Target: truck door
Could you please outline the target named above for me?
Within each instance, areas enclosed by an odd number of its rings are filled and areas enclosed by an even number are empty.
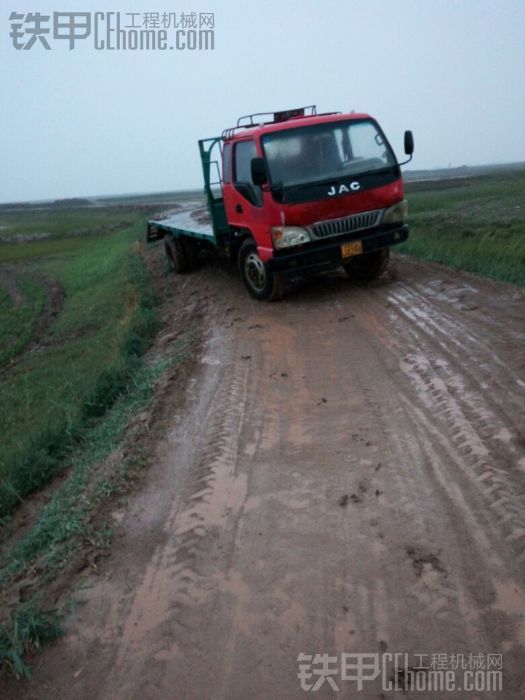
[[[267,227],[264,222],[263,195],[261,188],[253,183],[251,173],[251,159],[258,156],[256,143],[253,139],[235,142],[233,149],[231,167],[232,186],[225,188],[225,201],[228,221],[230,225],[236,226],[250,230],[257,243],[260,243],[263,232]]]

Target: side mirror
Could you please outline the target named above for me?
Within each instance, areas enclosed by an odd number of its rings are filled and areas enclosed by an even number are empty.
[[[258,186],[261,186],[267,183],[268,177],[265,160],[261,157],[256,157],[251,160],[251,174],[253,183]]]
[[[414,148],[414,141],[412,131],[408,130],[404,132],[404,149],[406,154],[410,156],[413,154]]]

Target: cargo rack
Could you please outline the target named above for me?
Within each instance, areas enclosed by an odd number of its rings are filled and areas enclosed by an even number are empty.
[[[342,112],[328,112],[318,115],[316,105],[309,105],[303,107],[273,112],[264,112],[256,113],[239,117],[236,126],[226,129],[222,132],[222,139],[225,140],[233,137],[237,131],[244,129],[257,127],[269,124],[278,123],[307,116],[321,116],[335,114],[339,114]]]

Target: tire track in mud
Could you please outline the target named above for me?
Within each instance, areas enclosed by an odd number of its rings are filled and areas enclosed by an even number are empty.
[[[389,639],[389,647],[402,648],[411,639],[409,646],[415,649],[424,641],[410,630],[410,618],[399,620],[398,605],[385,606],[385,600],[394,601],[399,600],[399,577],[403,581],[405,593],[409,600],[409,607],[443,633],[463,646],[468,635],[461,612],[462,606],[459,582],[449,571],[455,571],[454,562],[446,560],[446,568],[441,564],[435,568],[443,550],[448,550],[440,532],[435,532],[435,522],[443,519],[442,515],[434,505],[435,512],[426,510],[420,504],[432,502],[429,484],[422,466],[428,457],[424,450],[424,442],[415,440],[413,421],[403,401],[407,387],[401,382],[396,382],[394,373],[379,386],[374,380],[374,370],[389,362],[382,346],[375,345],[373,336],[366,335],[358,354],[369,358],[370,363],[366,372],[361,371],[355,379],[357,392],[366,398],[366,417],[376,416],[378,423],[373,430],[386,439],[388,446],[388,459],[382,461],[378,470],[373,472],[380,487],[377,498],[380,508],[372,507],[372,513],[379,516],[382,535],[377,564],[381,575],[371,582],[365,596],[361,595],[363,609],[362,624],[364,630],[371,620],[380,620],[379,639]],[[414,574],[414,558],[424,561],[418,575]],[[397,559],[398,577],[392,577],[392,560]],[[396,542],[391,541],[388,530],[396,530]],[[403,426],[402,430],[393,428],[392,416],[396,416],[394,425]],[[365,329],[371,320],[366,318]],[[376,536],[372,526],[372,537]],[[385,556],[390,549],[391,556]],[[358,313],[358,323],[362,315]]]
[[[479,364],[474,368],[481,371],[500,386],[501,377],[494,378],[494,368],[503,373],[506,380],[510,379],[519,380],[518,376],[508,364],[494,352],[493,339],[488,344],[480,332],[480,326],[484,327],[491,312],[481,315],[474,310],[462,311],[457,302],[455,289],[450,297],[442,291],[435,295],[432,285],[415,285],[411,288],[404,284],[398,284],[396,289],[387,294],[387,303],[398,315],[402,312],[410,323],[426,333],[429,339],[434,340],[441,349],[445,349],[457,360],[466,362],[461,367],[470,377],[480,381],[479,377],[468,364],[469,357],[466,353],[474,351],[479,357]],[[497,329],[498,333],[513,343],[515,350],[524,339],[525,335],[512,327],[502,325]]]
[[[246,493],[246,475],[236,472],[238,439],[243,420],[249,366],[245,363],[233,362],[224,367],[204,358],[217,373],[214,394],[208,397],[208,406],[201,414],[202,426],[190,425],[183,435],[191,462],[185,468],[185,476],[180,480],[177,495],[164,529],[168,537],[167,543],[156,553],[134,598],[126,618],[117,664],[128,669],[129,677],[136,677],[140,670],[136,666],[136,654],[143,658],[142,662],[145,666],[152,650],[160,661],[167,655],[178,656],[177,638],[192,627],[191,611],[195,605],[203,604],[216,588],[218,583],[211,580],[204,566],[210,540],[217,529],[235,527],[235,519],[243,503]],[[146,647],[149,651],[143,655],[142,650]],[[220,552],[221,557],[228,553]]]
[[[413,465],[420,459],[419,448],[410,441],[411,429],[408,437],[393,426],[391,418],[400,409],[395,399],[397,390],[389,379],[379,386],[375,380],[378,369],[390,361],[358,324],[350,326],[352,356],[367,357],[367,364],[344,374],[346,382],[337,390],[338,374],[347,366],[344,348],[328,340],[322,328],[305,332],[304,347],[319,353],[297,355],[298,347],[288,340],[280,326],[273,339],[273,348],[262,335],[263,351],[266,358],[274,356],[275,376],[285,369],[285,377],[280,382],[270,381],[269,390],[260,392],[263,401],[259,418],[264,438],[258,443],[258,450],[286,449],[287,461],[299,465],[307,450],[318,456],[318,464],[328,467],[330,458],[311,435],[316,426],[323,436],[322,416],[313,414],[323,408],[316,399],[324,393],[329,396],[326,406],[346,404],[345,388],[349,385],[362,417],[349,427],[345,411],[330,411],[330,439],[341,446],[340,454],[350,453],[354,472],[340,474],[340,492],[349,491],[355,499],[346,498],[340,506],[350,504],[353,512],[341,522],[347,542],[366,537],[371,550],[364,554],[373,564],[374,578],[359,575],[343,558],[340,565],[345,573],[339,575],[334,590],[326,595],[327,600],[338,599],[341,611],[348,607],[348,597],[352,600],[352,626],[343,612],[336,625],[334,643],[339,651],[345,650],[350,627],[363,639],[370,639],[369,648],[373,649],[380,639],[396,639],[400,629],[407,635],[406,621],[400,620],[397,609],[389,610],[384,600],[396,601],[399,596],[399,579],[391,574],[392,560],[384,556],[387,550],[380,529],[396,528],[404,533],[400,543],[393,545],[403,581],[403,590],[411,591],[413,609],[425,610],[430,624],[438,625],[456,640],[464,642],[466,634],[461,614],[461,597],[452,579],[438,572],[422,570],[420,578],[414,576],[408,550],[413,549],[431,561],[438,559],[431,553],[439,549],[420,504],[428,500],[428,489],[420,479],[414,479]],[[267,405],[270,409],[288,398],[287,421],[280,435],[264,412]],[[390,454],[377,471],[371,450],[376,450],[374,433],[388,440]],[[297,402],[295,393],[304,375],[309,377],[308,391]],[[323,634],[328,640],[333,633],[332,622],[328,616]],[[284,507],[297,503],[297,493],[293,501],[290,495],[278,500]],[[333,309],[324,309],[329,323],[336,321]],[[379,505],[383,514],[380,524],[376,519]],[[319,356],[326,365],[325,370],[319,364]],[[286,348],[286,354],[280,358],[279,351]],[[325,511],[323,518],[332,517],[329,511]],[[370,529],[362,522],[370,519]],[[369,635],[375,629],[375,642]],[[287,430],[288,423],[293,424],[293,430]],[[264,364],[262,374],[269,369]],[[317,626],[311,619],[312,630]],[[311,440],[303,440],[310,433]],[[308,493],[308,479],[304,488]]]
[[[490,509],[494,512],[505,539],[520,562],[525,562],[525,514],[523,510],[523,497],[525,493],[525,474],[521,432],[514,436],[508,431],[508,426],[517,426],[524,407],[513,411],[514,403],[509,400],[510,406],[503,406],[491,396],[490,385],[500,393],[504,387],[496,380],[489,378],[486,385],[480,390],[480,382],[462,363],[461,371],[454,369],[455,356],[450,349],[451,344],[460,348],[470,364],[481,370],[487,365],[472,353],[472,347],[486,349],[482,343],[463,344],[447,331],[447,316],[443,316],[441,327],[433,321],[429,330],[430,302],[423,300],[425,309],[403,308],[405,293],[399,298],[394,294],[388,294],[389,301],[397,303],[397,317],[392,318],[398,339],[406,339],[407,328],[410,336],[409,350],[400,361],[401,367],[414,384],[426,410],[428,431],[432,431],[436,423],[435,416],[446,425],[446,433],[456,455],[450,455],[456,465],[480,492]],[[507,468],[497,467],[496,463],[505,464]]]
[[[463,319],[462,323],[451,318],[449,308],[440,311],[439,306],[431,303],[432,298],[417,290],[410,290],[405,285],[401,292],[394,292],[388,295],[389,303],[394,305],[398,315],[402,315],[413,326],[428,336],[428,340],[434,341],[442,353],[457,363],[462,360],[461,369],[466,378],[485,390],[484,398],[494,405],[499,406],[493,399],[489,391],[490,387],[501,390],[508,386],[509,377],[518,383],[520,379],[517,373],[495,354],[493,347],[485,343],[480,337],[469,330],[468,319]],[[506,336],[516,349],[525,341],[525,333],[512,333],[513,328],[499,328],[501,334]],[[473,349],[479,351],[474,370],[471,366]],[[495,366],[504,377],[495,375]],[[521,359],[525,363],[525,351],[521,352]],[[510,402],[514,401],[514,396],[510,396]],[[455,346],[456,352],[451,348]]]
[[[433,481],[446,497],[444,501],[445,510],[456,524],[452,532],[464,531],[463,548],[476,563],[463,578],[458,589],[459,612],[478,630],[484,629],[486,636],[501,646],[503,640],[492,632],[501,627],[501,614],[506,615],[506,624],[518,643],[525,644],[523,624],[515,624],[518,582],[523,580],[523,455],[519,432],[514,445],[501,449],[501,432],[509,442],[512,437],[504,425],[508,410],[512,413],[513,405],[497,404],[502,408],[497,414],[492,411],[492,403],[485,394],[478,391],[478,382],[473,378],[474,390],[464,388],[469,378],[468,373],[452,370],[448,349],[435,329],[428,334],[424,321],[426,314],[408,314],[399,307],[395,313],[389,308],[389,316],[394,332],[381,339],[398,358],[402,370],[410,381],[413,391],[407,392],[406,382],[397,379],[398,390],[407,418],[408,433],[415,437],[423,455],[413,462],[424,467],[426,484]],[[500,594],[511,574],[514,578],[515,595]],[[471,349],[467,354],[474,367],[481,366]],[[462,561],[451,568],[456,578],[462,569]],[[376,299],[377,313],[381,314],[382,299]],[[501,547],[500,533],[504,535],[505,547]],[[520,412],[513,416],[519,426]],[[390,308],[393,294],[388,295]],[[455,391],[459,385],[463,391]]]
[[[475,611],[479,604],[476,587],[495,593],[494,583],[512,569],[517,582],[521,580],[519,568],[509,562],[515,554],[512,550],[496,555],[494,548],[500,546],[501,523],[498,531],[493,530],[496,518],[490,511],[480,524],[480,515],[486,510],[480,498],[471,495],[471,468],[465,464],[475,459],[470,450],[466,448],[458,429],[454,407],[457,396],[449,396],[442,372],[443,362],[435,360],[438,392],[430,369],[423,379],[418,372],[422,367],[406,365],[404,358],[408,349],[427,357],[440,358],[443,347],[436,355],[436,345],[431,336],[414,332],[406,318],[388,310],[390,294],[386,289],[373,291],[375,309],[371,311],[370,299],[358,299],[356,318],[382,343],[378,350],[377,369],[392,366],[392,353],[402,371],[383,376],[382,398],[375,402],[372,413],[386,418],[386,426],[378,425],[378,433],[387,436],[390,452],[397,460],[393,475],[394,485],[389,485],[389,471],[381,468],[386,492],[396,494],[394,512],[390,518],[395,529],[401,526],[395,522],[395,515],[403,513],[414,526],[412,530],[420,535],[406,540],[427,547],[429,553],[444,551],[449,576],[435,571],[426,572],[414,585],[419,586],[418,614],[427,609],[436,613],[428,619],[432,625],[441,617],[447,624],[449,637],[464,640],[469,637],[474,641],[463,621],[468,618],[480,630],[480,619]],[[463,573],[463,562],[457,557],[447,562],[449,550],[453,552],[462,549],[461,539],[451,547],[446,537],[432,537],[428,524],[446,523],[448,519],[457,525],[450,532],[458,534],[464,524],[463,546],[480,565],[475,575]],[[519,471],[513,478],[507,476],[504,469],[498,468],[514,499],[499,517],[518,532],[524,517],[515,481],[521,478]],[[478,440],[477,416],[482,427],[481,415],[486,420],[487,416],[482,409],[478,414],[466,413],[465,424],[475,424],[474,437]],[[423,511],[420,504],[432,505],[437,499],[442,505],[442,512]],[[391,430],[394,421],[387,419],[390,411],[392,415],[402,410],[403,420],[395,420],[401,430]],[[390,586],[389,579],[386,575],[382,588],[389,591],[388,599],[395,600],[395,593]],[[491,454],[500,465],[502,454],[491,442]],[[473,399],[468,393],[460,407],[460,417]],[[495,603],[491,595],[485,595],[483,605]],[[365,380],[376,391],[378,383],[365,376]],[[382,503],[388,507],[388,495],[381,494]],[[488,566],[493,575],[479,573]],[[488,639],[490,635],[490,625],[483,626]],[[362,393],[371,395],[371,389],[361,388]],[[373,351],[372,344],[365,354],[370,357]],[[510,613],[510,608],[502,603],[500,607]],[[465,468],[468,479],[461,477]],[[386,315],[390,322],[381,323]]]

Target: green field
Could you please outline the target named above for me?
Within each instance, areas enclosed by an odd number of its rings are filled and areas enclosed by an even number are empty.
[[[85,208],[58,210],[0,211],[0,241],[5,242],[30,242],[34,240],[45,240],[49,238],[68,238],[79,236],[103,234],[129,226],[137,219],[137,213],[131,209],[118,209],[114,207],[107,207],[93,208]]]
[[[151,282],[138,252],[138,242],[144,234],[144,216],[133,209],[108,209],[92,211],[72,211],[0,213],[0,223],[3,240],[0,247],[0,308],[0,414],[3,418],[0,427],[0,518],[8,515],[25,496],[41,486],[67,465],[64,459],[86,430],[113,402],[122,391],[156,329],[156,321]],[[49,289],[60,290],[53,312],[44,328],[38,328],[39,320],[51,302]],[[31,242],[10,242],[12,232],[23,232]],[[41,241],[38,235],[45,227],[47,239]],[[64,238],[70,230],[74,237]]]
[[[508,170],[488,175],[430,182],[409,182],[406,187],[409,209],[410,239],[397,249],[416,257],[441,263],[516,284],[525,286],[525,170]]]

